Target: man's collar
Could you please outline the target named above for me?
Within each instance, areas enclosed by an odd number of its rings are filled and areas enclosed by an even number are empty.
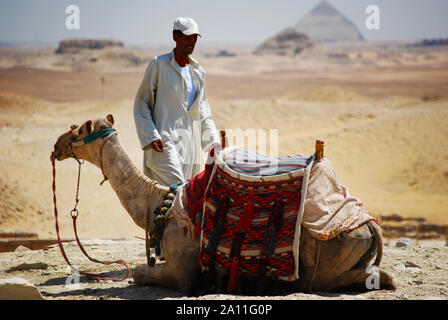
[[[198,67],[199,64],[198,63],[195,59],[189,56],[189,58],[188,56],[190,62],[194,67]]]
[[[196,68],[200,65],[199,64],[195,59],[190,56],[188,57],[189,63],[190,64],[195,68]],[[176,61],[175,62],[174,48],[171,52],[172,58],[171,57],[172,63],[176,63],[177,67],[178,65]]]

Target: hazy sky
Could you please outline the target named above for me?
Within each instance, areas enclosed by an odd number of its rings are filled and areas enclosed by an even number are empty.
[[[126,45],[149,45],[153,46],[168,45],[172,43],[171,36],[172,23],[177,16],[191,16],[198,22],[200,31],[203,36],[201,43],[238,43],[257,44],[285,28],[293,25],[317,4],[319,0],[193,0],[186,1],[172,0],[43,0],[0,0],[0,42],[56,43],[64,38],[111,38],[124,41]],[[367,40],[416,40],[424,38],[433,38],[448,37],[448,0],[327,0],[332,4],[357,26]],[[371,4],[376,4],[380,9],[380,30],[367,30],[365,23],[367,16],[364,9]],[[65,21],[68,16],[65,12],[66,6],[74,4],[80,8],[80,30],[66,30]]]

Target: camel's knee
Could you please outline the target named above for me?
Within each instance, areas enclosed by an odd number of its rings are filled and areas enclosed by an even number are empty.
[[[170,288],[175,289],[182,292],[190,292],[194,284],[195,277],[195,273],[188,273],[183,270],[175,269],[166,264],[152,267],[146,265],[140,265],[135,268],[133,274],[133,278],[137,286],[157,285],[161,285]]]
[[[396,286],[394,281],[392,275],[385,271],[380,269],[380,287],[381,289],[390,290],[396,290]]]
[[[364,281],[367,289],[393,290],[397,289],[394,281],[392,275],[374,265],[372,265],[366,269],[366,280]]]
[[[142,286],[153,284],[159,284],[163,285],[165,282],[169,283],[170,278],[167,274],[165,266],[157,266],[149,267],[146,265],[138,265],[134,270],[133,277],[137,285]]]
[[[135,282],[138,286],[143,286],[147,285],[151,283],[150,279],[148,275],[149,273],[149,269],[147,265],[138,265],[134,270],[132,275]]]
[[[390,274],[385,271],[380,269],[373,265],[365,269],[361,268],[355,268],[349,271],[345,274],[343,278],[347,288],[357,289],[366,291],[371,290],[395,290],[396,288],[393,278]]]

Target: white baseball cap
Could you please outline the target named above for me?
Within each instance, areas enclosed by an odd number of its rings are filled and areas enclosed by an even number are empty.
[[[179,17],[174,21],[173,28],[173,32],[174,30],[178,30],[180,31],[184,34],[188,36],[195,34],[197,34],[200,36],[198,29],[198,25],[194,19],[187,17]]]

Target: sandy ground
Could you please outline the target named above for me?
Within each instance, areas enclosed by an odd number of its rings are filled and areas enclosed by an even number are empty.
[[[404,217],[425,217],[430,223],[448,224],[447,208],[448,200],[448,49],[383,50],[373,47],[363,47],[346,52],[346,59],[330,59],[323,56],[297,58],[254,56],[245,51],[233,57],[219,57],[198,51],[198,59],[207,71],[207,91],[217,127],[231,132],[235,130],[265,129],[267,146],[261,144],[262,134],[257,135],[258,148],[254,150],[264,153],[276,152],[280,155],[298,153],[313,154],[315,139],[325,140],[325,154],[332,162],[341,183],[347,186],[352,194],[360,198],[373,216],[396,213]],[[116,52],[95,53],[99,63],[94,66],[90,63],[91,53],[72,57],[53,56],[53,48],[39,49],[7,48],[0,51],[0,230],[25,230],[37,233],[40,239],[55,238],[52,196],[50,154],[58,136],[69,129],[70,125],[113,114],[120,142],[136,165],[142,167],[142,155],[135,130],[132,112],[133,101],[147,63],[130,65]],[[108,183],[98,186],[103,178],[99,169],[87,163],[82,167],[78,227],[80,238],[124,239],[116,255],[121,257],[125,246],[132,246],[132,253],[126,257],[131,264],[144,263],[144,248],[141,243],[134,247],[135,237],[143,237],[143,231],[133,224]],[[412,260],[427,274],[430,287],[412,284],[413,278],[399,280],[404,284],[410,282],[409,290],[396,293],[374,292],[360,296],[368,299],[397,298],[400,294],[417,299],[431,296],[444,297],[447,289],[447,253],[443,245],[438,244],[401,251],[392,246],[386,250],[386,269],[391,270],[401,260]],[[33,271],[33,282],[51,298],[93,298],[108,295],[108,285],[101,289],[102,284],[91,294],[55,291],[64,277],[64,265],[56,249],[28,253],[53,266],[49,271]],[[74,239],[69,214],[75,203],[77,164],[73,159],[56,163],[56,187],[62,239]],[[181,297],[178,293],[149,293],[152,289],[138,288],[123,282],[112,296],[116,298],[145,298]],[[288,298],[342,298],[346,296],[309,295],[293,295]],[[434,257],[441,269],[429,266],[426,256]],[[151,52],[138,53],[145,62],[152,56]],[[17,261],[13,252],[3,259]],[[108,245],[94,252],[110,252]],[[81,283],[86,288],[91,288],[92,283]],[[246,142],[241,147],[254,148]],[[422,262],[413,260],[418,254]]]
[[[206,300],[237,300],[242,299],[267,300],[352,300],[448,300],[448,249],[442,241],[422,241],[407,248],[399,248],[395,246],[396,240],[391,240],[385,247],[382,268],[388,271],[394,276],[398,289],[394,291],[384,290],[375,290],[364,292],[332,292],[295,293],[287,292],[283,295],[269,296],[252,296],[221,294],[215,294],[192,297],[176,291],[157,286],[138,287],[131,278],[120,282],[106,281],[99,282],[83,276],[75,278],[63,259],[57,244],[46,249],[32,251],[23,247],[17,248],[15,252],[0,253],[0,278],[22,277],[35,285],[43,297],[48,300],[61,299],[91,300],[128,299],[144,300],[165,299]],[[88,253],[94,258],[101,260],[113,260],[124,259],[132,270],[139,264],[145,263],[146,259],[144,240],[124,240],[118,241],[91,239],[83,242]],[[93,273],[108,272],[109,277],[123,278],[127,271],[120,265],[104,266],[90,262],[81,253],[75,242],[65,243],[64,247],[71,262],[81,271]]]

